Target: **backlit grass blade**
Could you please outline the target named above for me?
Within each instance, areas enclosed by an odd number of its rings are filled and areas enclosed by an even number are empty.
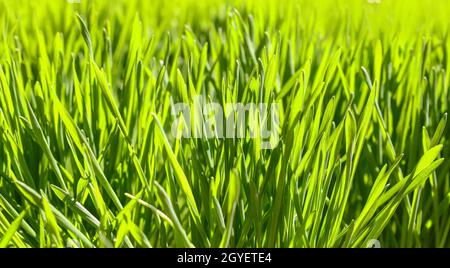
[[[8,245],[12,238],[15,234],[19,228],[22,221],[26,214],[26,210],[22,212],[21,212],[17,218],[12,222],[9,228],[0,241],[0,248],[4,248]]]

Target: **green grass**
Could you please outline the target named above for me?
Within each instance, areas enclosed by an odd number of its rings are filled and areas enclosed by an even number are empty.
[[[378,239],[383,247],[450,247],[450,129],[446,127],[450,96],[450,47],[448,18],[450,3],[444,0],[427,1],[383,0],[377,4],[361,0],[341,1],[213,1],[131,1],[81,0],[81,4],[70,4],[65,1],[0,0],[0,247],[366,247],[371,239]],[[279,144],[272,150],[261,149],[261,140],[248,138],[232,139],[180,139],[170,135],[173,104],[180,102],[191,103],[197,94],[217,103],[277,103],[280,108]]]

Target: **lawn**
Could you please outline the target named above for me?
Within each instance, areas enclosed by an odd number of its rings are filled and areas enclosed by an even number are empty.
[[[450,2],[445,0],[315,0],[257,1],[221,0],[149,1],[127,0],[82,0],[78,2],[60,0],[0,0],[0,247],[367,247],[376,244],[382,247],[450,247],[450,130],[446,123],[450,101],[450,48],[449,29]]]

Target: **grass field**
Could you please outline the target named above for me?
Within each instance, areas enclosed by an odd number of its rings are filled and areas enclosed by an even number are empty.
[[[196,0],[176,1],[96,0],[71,3],[61,0],[0,0],[0,247],[368,247],[378,239],[382,247],[450,247],[450,130],[447,126],[447,113],[450,103],[450,21],[450,2],[445,0],[256,1]],[[278,125],[271,125],[280,139],[269,141],[273,148],[264,148],[262,137],[249,137],[250,129],[246,129],[243,137],[186,138],[171,133],[173,122],[179,120],[180,132],[190,126],[174,108],[177,103],[193,104],[195,95],[225,107],[229,103],[270,103],[278,105]],[[262,126],[253,113],[246,113],[247,122],[256,122],[254,130],[258,133]],[[233,112],[225,111],[223,119],[228,119]],[[211,126],[199,125],[202,132]],[[219,121],[210,118],[215,128]],[[259,114],[267,118],[269,110]]]

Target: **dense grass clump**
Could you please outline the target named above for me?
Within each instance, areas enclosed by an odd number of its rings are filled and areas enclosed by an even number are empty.
[[[449,79],[450,75],[449,2],[444,0],[424,1],[389,0],[311,1],[179,1],[81,0],[81,4],[53,0],[27,1],[0,0],[0,247],[365,247],[373,239],[378,239],[383,247],[450,247],[450,130],[446,125],[450,99]],[[228,103],[276,103],[279,108],[279,142],[271,149],[261,148],[262,139],[246,136],[239,138],[184,138],[171,135],[171,125],[182,116],[173,112],[175,103],[191,104],[197,95],[223,106]],[[246,120],[255,120],[251,114],[246,114]]]

